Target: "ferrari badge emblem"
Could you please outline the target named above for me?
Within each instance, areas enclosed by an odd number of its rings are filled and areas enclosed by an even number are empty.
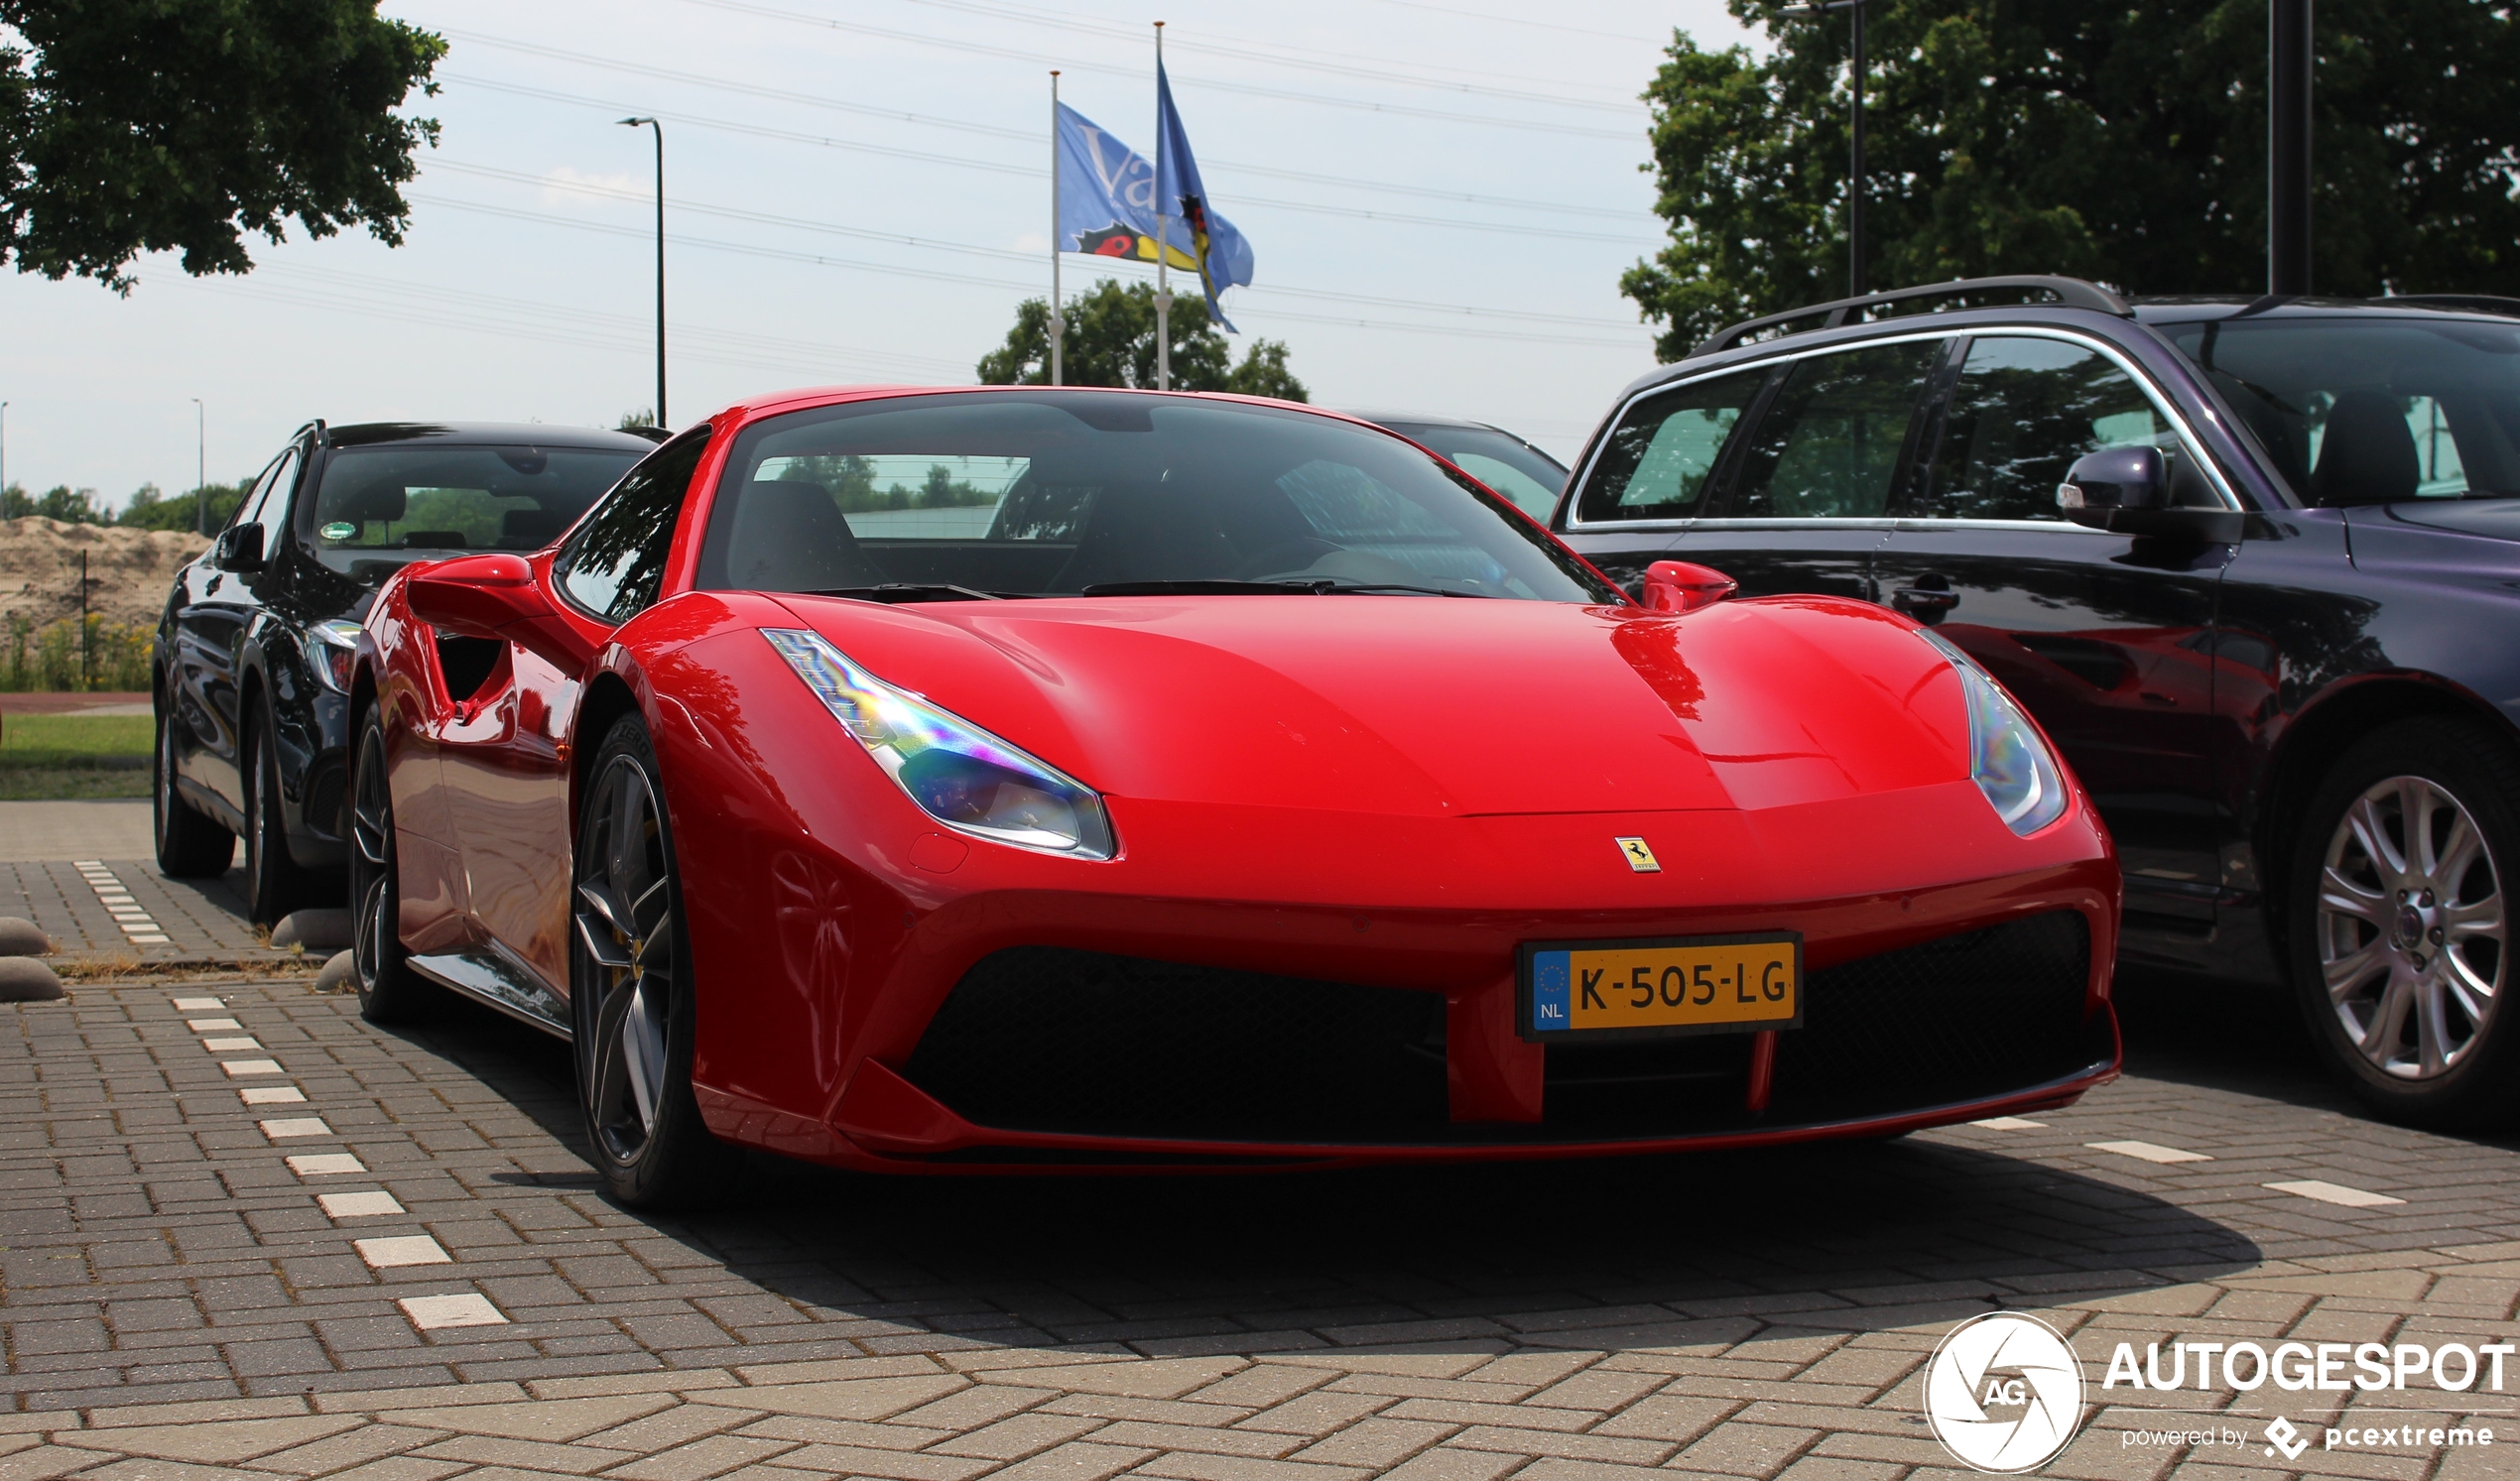
[[[1619,837],[1614,839],[1630,869],[1638,873],[1660,873],[1660,866],[1646,840],[1641,837]]]

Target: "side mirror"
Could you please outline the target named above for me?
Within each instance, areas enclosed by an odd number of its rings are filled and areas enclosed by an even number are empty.
[[[264,570],[266,563],[264,548],[265,532],[261,524],[247,524],[229,528],[219,536],[214,549],[213,564],[220,570],[242,573],[252,573]]]
[[[2072,523],[2122,535],[2200,545],[2237,541],[2245,534],[2245,515],[2228,509],[2181,506],[2173,501],[2173,469],[2160,449],[2146,444],[2104,449],[2084,455],[2074,463],[2056,493],[2058,507]]]
[[[525,558],[506,553],[453,557],[414,569],[408,580],[405,599],[414,617],[441,631],[461,636],[513,641],[574,676],[594,650],[555,608]]]
[[[2086,454],[2074,463],[2056,495],[2059,508],[2075,523],[2108,529],[2107,516],[2113,511],[2158,510],[2169,506],[2169,479],[2166,461],[2157,446],[2140,445],[2109,448]]]
[[[1708,606],[1731,595],[1738,587],[1738,582],[1726,574],[1701,564],[1662,559],[1648,565],[1642,589],[1642,606],[1651,611],[1683,613]]]

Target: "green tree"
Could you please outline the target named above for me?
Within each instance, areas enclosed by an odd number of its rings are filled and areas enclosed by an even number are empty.
[[[412,152],[439,137],[436,121],[395,115],[413,87],[435,94],[430,74],[446,46],[437,35],[376,15],[377,0],[0,0],[0,256],[57,281],[75,273],[128,293],[130,263],[143,251],[180,251],[188,274],[249,272],[245,231],[279,242],[290,217],[314,238],[356,224],[398,246],[410,217],[400,186],[416,175]]]
[[[1156,316],[1153,286],[1106,280],[1069,302],[1062,367],[1066,385],[1152,388],[1156,380]],[[1237,366],[1228,340],[1209,321],[1196,293],[1178,295],[1170,323],[1172,385],[1179,390],[1227,392],[1309,402],[1309,392],[1287,367],[1287,345],[1266,339],[1254,342]],[[1049,310],[1046,299],[1032,299],[1019,305],[1015,323],[1004,345],[981,358],[976,371],[983,384],[1049,384]]]
[[[197,489],[177,495],[165,495],[153,484],[145,484],[128,499],[113,522],[118,526],[153,530],[191,531],[201,529],[199,509],[203,490]],[[209,485],[206,491],[210,500],[208,527],[213,530],[219,528],[239,504],[251,478],[232,484]]]
[[[2265,284],[2265,0],[2176,0],[2133,6],[2088,0],[1870,0],[1867,164],[1868,280],[1878,288],[2003,273],[2066,273],[2140,293],[2252,293]],[[2471,0],[2329,0],[2318,7],[2313,283],[2320,293],[2446,292],[2520,294],[2520,202],[2514,199],[2514,153],[2520,149],[2520,26],[2510,7]],[[1733,16],[1766,29],[1775,49],[1764,62],[1738,47],[1708,53],[1679,32],[1646,96],[1661,213],[1671,224],[1671,245],[1623,276],[1621,290],[1666,328],[1657,349],[1668,361],[1731,320],[1844,296],[1848,27],[1841,15],[1814,23],[1729,0]]]
[[[13,484],[0,493],[0,518],[44,517],[73,524],[112,524],[112,516],[99,507],[96,490],[89,488],[74,490],[65,485],[59,485],[40,496],[30,497],[22,486]]]

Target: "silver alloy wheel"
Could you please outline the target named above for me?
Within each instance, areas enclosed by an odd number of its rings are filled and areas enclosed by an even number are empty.
[[[595,785],[595,815],[579,841],[573,914],[578,945],[595,969],[585,979],[594,990],[590,1013],[579,1017],[581,1084],[593,1128],[606,1153],[622,1163],[634,1159],[654,1134],[665,1085],[668,1014],[672,1000],[675,950],[670,874],[657,800],[644,770],[628,757],[615,756]]]
[[[2505,976],[2508,937],[2496,863],[2474,817],[2453,793],[2427,777],[2399,776],[2376,782],[2346,808],[2328,847],[2318,895],[2316,936],[2328,997],[2345,1035],[2372,1065],[2393,1078],[2430,1081],[2457,1067],[2481,1039]]]

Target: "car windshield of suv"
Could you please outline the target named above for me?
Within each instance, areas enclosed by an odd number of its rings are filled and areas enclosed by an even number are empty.
[[[311,514],[302,528],[320,561],[362,580],[373,579],[412,559],[467,551],[533,552],[552,544],[641,456],[636,450],[400,444],[336,449],[329,458]]]
[[[1567,469],[1510,434],[1487,427],[1394,422],[1382,424],[1432,449],[1505,496],[1535,519],[1545,523],[1550,519],[1567,479]]]
[[[2313,505],[2376,504],[2418,499],[2520,497],[2520,326],[2470,319],[2342,314],[2166,325],[2165,330],[2209,376],[2294,488]]]
[[[1302,412],[1165,396],[1047,390],[918,396],[819,407],[765,420],[737,437],[713,499],[697,584],[704,588],[834,592],[892,598],[997,595],[1149,595],[1184,591],[1385,592],[1617,603],[1616,591],[1485,491],[1405,442],[1375,430]]]

